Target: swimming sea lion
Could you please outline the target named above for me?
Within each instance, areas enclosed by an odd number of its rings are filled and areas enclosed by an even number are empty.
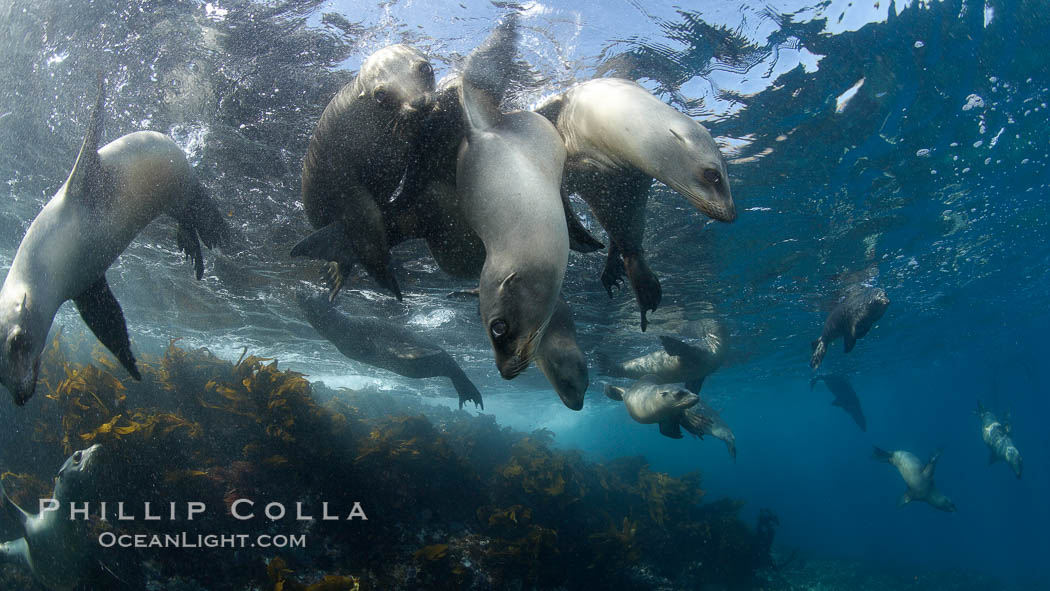
[[[814,369],[819,368],[829,343],[840,336],[844,338],[844,349],[847,354],[854,348],[856,341],[867,334],[875,322],[879,320],[891,302],[882,288],[859,285],[850,288],[845,295],[834,307],[827,318],[820,338],[812,342],[813,352],[810,365]]]
[[[493,51],[474,52],[468,60],[459,92],[467,129],[457,160],[456,183],[463,215],[484,244],[486,254],[479,282],[480,311],[502,378],[511,380],[527,367],[533,357],[556,305],[568,260],[569,240],[560,191],[566,149],[556,129],[544,118],[529,111],[500,112],[499,105],[513,60],[515,30],[507,30],[504,41],[492,45]]]
[[[834,397],[831,404],[841,408],[852,417],[861,430],[866,432],[866,421],[856,393],[847,378],[841,375],[825,374],[811,379],[811,390],[818,381],[823,381]]]
[[[200,242],[210,247],[225,243],[229,232],[221,213],[195,176],[181,149],[170,138],[155,132],[134,132],[98,148],[103,128],[104,88],[101,81],[88,132],[69,178],[33,221],[20,244],[0,292],[0,380],[11,392],[17,405],[25,404],[35,390],[40,356],[56,311],[63,302],[72,298],[85,323],[136,380],[140,378],[130,346],[122,309],[106,283],[105,272],[139,232],[156,217],[165,212],[178,222],[177,245],[194,260],[197,279],[204,273]]]
[[[298,295],[299,303],[308,321],[321,336],[333,343],[340,352],[351,359],[390,371],[409,378],[448,377],[458,393],[460,409],[466,401],[473,401],[476,407],[484,408],[481,394],[452,357],[440,347],[414,334],[403,326],[374,317],[348,316],[339,313],[331,303],[323,298]]]
[[[667,335],[659,337],[664,349],[620,363],[613,362],[604,354],[597,357],[602,374],[611,376],[637,379],[650,374],[660,383],[685,383],[687,389],[695,393],[699,392],[705,378],[719,368],[725,357],[727,350],[727,338],[725,330],[721,323],[711,321],[701,322],[696,323],[700,328],[697,339],[686,342]]]
[[[1011,423],[1007,420],[1001,423],[992,412],[985,409],[979,400],[975,412],[981,422],[981,431],[983,440],[990,450],[989,464],[993,464],[997,461],[1002,460],[1012,468],[1018,479],[1022,476],[1023,461],[1020,453],[1013,443],[1010,435],[1012,431]]]
[[[400,300],[400,288],[391,270],[384,209],[404,178],[424,115],[433,106],[435,85],[433,69],[426,56],[416,49],[400,44],[380,49],[365,60],[356,78],[341,89],[326,107],[313,133],[303,165],[302,184],[303,203],[310,223],[317,231],[295,246],[291,256],[305,256],[330,262],[330,297],[334,299],[355,262],[359,261],[379,285],[390,290]]]
[[[701,124],[661,101],[635,82],[612,78],[600,78],[582,82],[541,104],[535,111],[553,121],[566,142],[567,156],[564,190],[569,193],[577,193],[590,205],[601,224],[608,232],[611,244],[602,280],[611,298],[611,289],[625,274],[632,284],[641,312],[641,329],[647,328],[647,312],[657,309],[661,298],[660,282],[646,264],[642,246],[645,227],[645,207],[653,179],[659,180],[687,198],[698,209],[715,220],[733,222],[737,214],[730,190],[725,159],[710,134]]]
[[[536,363],[567,407],[573,410],[582,410],[584,398],[589,382],[588,370],[585,357],[576,340],[576,332],[571,309],[559,296],[553,313],[535,354]]]
[[[654,377],[646,376],[634,383],[627,389],[606,384],[604,392],[611,399],[624,402],[631,417],[638,422],[644,424],[658,423],[661,434],[674,439],[682,438],[681,427],[686,426],[687,430],[701,438],[709,419],[697,413],[685,415],[685,411],[699,403],[699,396],[684,389],[662,387]]]
[[[735,435],[725,421],[721,418],[720,413],[710,406],[701,397],[694,407],[683,412],[682,426],[698,437],[705,435],[710,435],[723,441],[731,458],[736,459]]]
[[[70,518],[70,503],[85,504],[94,500],[90,497],[97,492],[94,482],[97,471],[97,455],[101,446],[96,444],[87,449],[77,451],[65,461],[56,478],[53,499],[39,514],[33,515],[19,507],[8,497],[0,481],[0,495],[7,511],[22,527],[23,537],[0,544],[0,557],[22,564],[31,570],[38,580],[50,590],[71,590],[90,572],[97,561],[92,558],[90,537],[85,526],[87,520]]]
[[[891,464],[896,467],[908,487],[898,500],[897,506],[901,507],[913,501],[923,501],[940,510],[950,512],[955,512],[956,508],[953,502],[943,494],[938,491],[934,482],[934,471],[941,451],[936,452],[925,465],[912,453],[905,451],[888,452],[874,446],[874,459]]]

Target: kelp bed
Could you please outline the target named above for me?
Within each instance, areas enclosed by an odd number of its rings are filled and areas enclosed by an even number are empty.
[[[105,355],[95,354],[92,364],[73,364],[57,339],[44,356],[37,395],[23,408],[1,404],[5,430],[0,439],[4,455],[4,483],[15,500],[32,507],[50,492],[47,484],[71,451],[102,443],[99,501],[122,502],[140,516],[147,500],[166,517],[159,521],[93,521],[95,533],[306,535],[305,549],[157,548],[133,550],[99,549],[100,562],[134,589],[273,589],[277,591],[383,589],[757,589],[755,571],[768,565],[775,517],[763,511],[755,529],[738,520],[739,503],[726,500],[704,504],[698,474],[678,478],[649,470],[644,458],[624,458],[604,464],[585,462],[578,453],[554,449],[550,431],[526,434],[499,427],[491,415],[476,416],[379,393],[336,392],[295,372],[278,370],[277,362],[247,355],[233,364],[204,350],[183,350],[173,342],[161,357],[140,360],[142,382],[134,382]],[[322,501],[343,518],[358,501],[368,520],[320,521]],[[253,500],[255,519],[240,521],[228,514],[231,504],[240,497]],[[272,501],[283,503],[290,515],[276,522],[262,516],[262,507]],[[35,588],[25,573],[6,565],[1,575],[27,589]],[[207,512],[190,522],[183,518],[190,501],[206,503]],[[293,514],[297,501],[317,520],[296,521]],[[4,540],[16,536],[13,524],[4,523]],[[167,507],[175,502],[179,519],[168,520]]]

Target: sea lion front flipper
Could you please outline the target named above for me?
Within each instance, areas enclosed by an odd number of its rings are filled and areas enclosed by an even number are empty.
[[[124,316],[119,303],[111,291],[103,274],[93,285],[72,300],[87,325],[99,340],[104,345],[115,355],[122,365],[134,379],[140,381],[141,376],[136,366],[136,361],[132,353]]]
[[[218,206],[211,198],[201,183],[197,183],[192,190],[194,195],[181,210],[168,212],[177,222],[176,242],[181,250],[194,261],[196,279],[201,280],[203,273],[203,258],[201,250],[201,243],[210,248],[227,245],[230,237],[230,230]]]
[[[856,338],[848,334],[844,336],[844,350],[846,354],[852,351],[856,344]]]
[[[704,379],[703,377],[697,379],[689,381],[684,383],[685,389],[686,389],[695,394],[699,394],[700,390],[701,390]]]
[[[681,439],[683,436],[681,432],[680,424],[677,418],[670,418],[660,421],[659,425],[660,433],[668,438]]]
[[[348,254],[352,252],[353,246],[346,237],[347,228],[345,223],[341,220],[337,220],[312,233],[294,246],[290,253],[291,257],[307,257],[315,260],[344,262],[348,261]]]
[[[605,395],[609,398],[616,401],[623,401],[623,396],[626,392],[624,388],[619,387],[607,384],[604,389]]]
[[[67,193],[81,199],[96,203],[105,197],[104,178],[101,160],[98,154],[98,147],[103,131],[103,118],[102,113],[105,100],[105,90],[103,77],[99,73],[97,98],[92,112],[88,130],[73,168],[66,182]]]
[[[606,246],[599,241],[585,228],[573,209],[568,194],[563,188],[561,192],[561,196],[570,242],[570,249],[582,253],[591,253],[602,249]]]
[[[703,435],[710,433],[713,426],[713,420],[711,417],[701,414],[690,409],[686,409],[682,414],[679,425],[698,438],[703,439]]]
[[[935,470],[937,461],[943,450],[939,449],[932,455],[927,463],[923,468],[922,475],[927,478],[932,478]]]
[[[913,500],[910,491],[905,491],[899,498],[897,502],[897,507],[899,508],[905,506]]]
[[[26,523],[32,516],[13,501],[11,500],[2,484],[2,480],[0,480],[0,500],[4,505],[6,510],[11,517],[21,525],[23,529],[23,534]]]
[[[695,348],[683,341],[667,335],[661,335],[659,339],[665,351],[672,356],[683,357],[687,357],[695,352]]]

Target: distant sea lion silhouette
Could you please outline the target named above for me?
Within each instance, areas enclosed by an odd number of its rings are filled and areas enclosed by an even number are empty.
[[[351,359],[390,371],[409,378],[449,377],[458,393],[460,409],[466,401],[473,401],[477,407],[483,408],[482,395],[452,357],[439,346],[420,337],[403,326],[373,317],[349,316],[341,314],[327,299],[297,294],[297,299],[309,322],[321,336],[333,343],[340,352]]]
[[[1000,422],[994,413],[988,410],[978,401],[975,413],[981,422],[981,432],[983,440],[990,450],[989,465],[1001,460],[1008,464],[1020,480],[1022,475],[1023,461],[1020,453],[1012,441],[1011,435],[1012,427],[1009,419]]]
[[[847,354],[854,348],[857,340],[865,336],[874,324],[882,317],[890,302],[884,289],[861,285],[851,287],[841,301],[836,304],[826,319],[821,336],[812,342],[813,352],[810,365],[814,370],[819,367],[826,352],[828,344],[839,337],[844,338],[844,349]]]
[[[913,501],[923,501],[940,510],[948,512],[955,512],[956,508],[953,502],[946,496],[937,490],[934,481],[934,473],[937,461],[940,455],[940,451],[933,454],[928,462],[924,464],[912,453],[905,451],[889,452],[874,446],[874,459],[891,464],[896,467],[907,485],[907,489],[898,500],[897,506],[901,507]]]
[[[834,374],[825,374],[811,378],[810,384],[812,390],[818,381],[823,381],[834,397],[831,404],[841,408],[852,417],[861,430],[866,432],[866,421],[857,394],[846,377]]]
[[[34,219],[19,246],[0,292],[0,380],[11,392],[17,404],[22,405],[34,394],[41,353],[55,314],[62,303],[71,298],[86,324],[135,379],[140,379],[128,337],[124,315],[105,278],[105,271],[144,227],[163,212],[178,221],[177,244],[194,262],[197,279],[203,274],[202,241],[208,248],[226,243],[230,234],[223,216],[195,176],[181,149],[167,136],[146,130],[126,135],[98,149],[103,129],[104,88],[100,77],[97,99],[83,145],[68,179]]]
[[[716,321],[700,321],[693,324],[699,327],[698,338],[685,341],[666,335],[659,337],[664,349],[620,363],[614,362],[604,354],[598,354],[599,369],[603,374],[611,376],[637,379],[650,374],[660,383],[685,383],[687,389],[698,394],[705,378],[718,369],[724,360],[727,352],[727,336],[724,326]]]
[[[424,54],[415,48],[399,44],[380,49],[366,59],[355,79],[341,89],[326,107],[313,133],[303,165],[302,182],[303,203],[310,223],[317,230],[294,247],[290,255],[309,257],[330,262],[327,273],[331,300],[338,293],[355,262],[360,262],[377,283],[401,299],[400,287],[390,267],[389,248],[384,211],[405,175],[423,118],[434,103],[435,80],[432,66]]]
[[[94,483],[97,473],[97,455],[101,447],[98,443],[87,449],[75,452],[65,462],[56,476],[53,498],[57,503],[34,515],[17,506],[7,495],[0,481],[0,495],[7,511],[22,527],[23,537],[0,544],[0,558],[25,565],[45,587],[55,590],[72,590],[98,563],[92,558],[91,549],[92,541],[83,520],[70,518],[70,503],[82,504],[93,501],[91,497],[96,491]]]
[[[697,412],[685,412],[699,403],[699,396],[681,388],[669,388],[662,385],[652,376],[647,376],[637,381],[627,389],[606,384],[604,392],[608,398],[623,402],[632,418],[642,424],[659,424],[660,433],[670,438],[682,439],[681,426],[689,431],[700,438],[710,426],[710,419]]]
[[[642,247],[645,228],[645,208],[653,179],[659,180],[687,198],[698,209],[715,220],[733,222],[737,214],[730,190],[725,159],[710,134],[701,124],[661,101],[635,82],[612,78],[599,78],[580,83],[541,104],[535,111],[553,121],[564,139],[567,151],[566,171],[563,188],[568,193],[577,193],[590,205],[601,224],[608,232],[611,244],[601,279],[611,298],[612,287],[626,277],[630,280],[640,308],[642,331],[647,327],[647,312],[657,309],[662,295],[659,280],[649,268]]]

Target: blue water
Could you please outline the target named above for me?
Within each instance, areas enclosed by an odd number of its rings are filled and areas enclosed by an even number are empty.
[[[642,453],[655,468],[678,474],[699,469],[709,499],[724,495],[747,500],[748,518],[767,506],[780,517],[777,545],[819,555],[861,557],[878,567],[906,572],[938,568],[973,569],[1007,581],[1050,582],[1049,436],[1045,334],[1050,328],[1048,110],[1050,99],[1050,4],[1042,2],[821,3],[641,3],[619,1],[593,6],[556,2],[526,4],[523,56],[547,79],[543,87],[516,98],[523,107],[617,62],[665,100],[703,120],[729,157],[733,193],[740,215],[735,224],[712,223],[665,187],[655,187],[650,200],[646,248],[665,295],[643,335],[630,292],[609,299],[597,280],[604,257],[572,254],[565,287],[583,347],[591,359],[591,388],[580,414],[564,409],[536,369],[511,382],[500,381],[471,303],[445,300],[445,292],[463,285],[440,273],[417,244],[397,250],[406,302],[398,304],[363,279],[340,299],[344,310],[377,314],[416,328],[451,352],[480,387],[497,422],[521,429],[550,428],[559,444],[601,459]],[[206,280],[196,284],[170,239],[170,222],[155,222],[108,272],[138,351],[157,352],[175,335],[234,360],[244,346],[333,385],[412,388],[427,396],[447,396],[445,381],[414,382],[347,361],[300,319],[291,294],[316,272],[285,253],[308,230],[298,197],[302,155],[320,108],[369,53],[392,42],[410,42],[430,53],[440,76],[487,34],[502,9],[485,2],[310,2],[291,12],[247,2],[96,2],[72,10],[64,3],[8,2],[1,8],[0,119],[0,259],[7,266],[31,218],[64,178],[85,126],[96,70],[103,69],[110,87],[106,140],[145,127],[174,135],[217,200],[230,210],[239,241],[221,254],[207,253]],[[670,440],[634,422],[600,392],[606,380],[592,363],[598,350],[623,359],[658,347],[654,334],[674,332],[683,320],[714,316],[729,326],[731,354],[725,366],[706,381],[703,390],[735,432],[740,455],[733,462],[719,441]],[[821,369],[850,375],[868,421],[866,434],[835,406],[823,384],[810,391],[809,347],[839,291],[857,281],[885,288],[893,303],[874,329],[849,356],[834,342]],[[922,503],[895,508],[904,485],[892,467],[870,460],[872,446],[910,450],[922,459],[943,448],[935,479],[959,510],[943,514]],[[973,411],[978,399],[1000,415],[1012,411],[1014,441],[1024,456],[1025,475],[1018,481],[1003,464],[989,465]],[[252,9],[257,18],[328,33],[328,44],[297,46],[295,34],[267,38],[237,16]],[[85,331],[70,305],[55,320],[73,337]],[[336,12],[355,26],[345,35],[321,17]]]

